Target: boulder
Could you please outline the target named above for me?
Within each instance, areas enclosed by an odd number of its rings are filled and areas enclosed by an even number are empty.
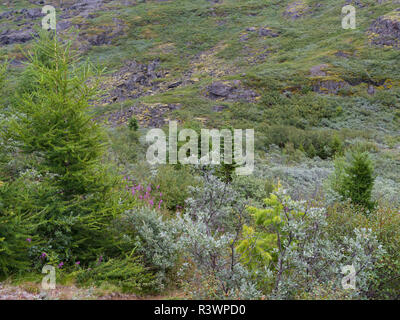
[[[387,46],[395,48],[400,50],[400,7],[394,11],[378,18],[377,20],[372,23],[368,31],[368,36],[371,44],[378,46]]]
[[[261,27],[258,32],[259,36],[276,37],[280,36],[279,35],[279,34],[271,30],[270,28],[266,27]]]
[[[0,44],[5,45],[13,44],[18,43],[24,43],[32,39],[33,37],[33,31],[29,29],[24,29],[26,30],[7,30],[3,31],[0,35]]]
[[[213,83],[207,87],[207,96],[212,99],[222,99],[232,101],[238,101],[255,102],[255,100],[259,95],[252,90],[244,88],[240,80],[235,80],[233,81],[217,81]]]

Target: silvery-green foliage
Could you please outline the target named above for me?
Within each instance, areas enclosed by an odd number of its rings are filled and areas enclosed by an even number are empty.
[[[275,284],[274,289],[270,297],[281,299],[293,298],[303,292],[309,292],[318,287],[323,287],[328,283],[333,283],[336,288],[341,289],[341,281],[344,275],[340,274],[343,266],[353,265],[356,271],[356,290],[350,292],[352,297],[364,298],[373,277],[374,264],[383,256],[384,252],[376,237],[371,230],[361,229],[354,229],[354,237],[344,237],[338,240],[331,240],[326,232],[327,222],[325,208],[307,208],[305,201],[295,201],[289,198],[284,190],[279,190],[275,192],[281,202],[284,209],[281,217],[285,222],[281,228],[279,237],[284,240],[275,250],[277,259],[268,266],[272,273]],[[284,214],[290,210],[293,214]]]
[[[186,207],[185,214],[196,220],[200,220],[210,231],[235,232],[241,219],[246,215],[245,208],[248,202],[240,196],[237,192],[232,189],[231,185],[223,182],[211,173],[211,171],[206,170],[202,172],[201,182],[202,186],[193,187],[189,186],[190,196],[185,202]]]
[[[308,158],[304,159],[301,163],[291,163],[290,165],[286,163],[284,154],[282,152],[277,146],[271,146],[266,156],[267,163],[265,160],[259,160],[256,164],[254,175],[260,177],[276,182],[279,179],[293,199],[313,199],[319,196],[323,191],[324,180],[331,174],[333,165],[331,161],[323,160],[317,157],[312,159]]]
[[[357,297],[367,298],[366,294],[368,293],[371,281],[375,276],[374,270],[376,262],[380,260],[384,256],[385,252],[378,240],[376,236],[371,229],[361,228],[360,229],[356,228],[354,231],[354,237],[344,237],[343,242],[339,244],[343,252],[342,251],[343,256],[341,262],[344,265],[353,265],[356,271],[356,288],[354,295]]]
[[[379,201],[377,202],[382,203],[386,206],[395,208],[400,206],[400,183],[394,180],[381,177],[377,177],[375,181],[374,187],[372,193],[373,199]]]
[[[158,281],[161,289],[162,289],[166,280],[167,273],[175,267],[179,256],[180,246],[178,239],[181,232],[180,225],[173,220],[163,218],[161,213],[146,207],[125,212],[122,218],[122,223],[125,227],[129,227],[132,232],[137,235],[135,239],[128,238],[130,237],[125,235],[125,240],[129,242],[135,241],[138,246],[138,250],[143,256],[148,264],[156,268]]]
[[[203,186],[191,189],[193,196],[186,201],[187,208],[185,214],[177,216],[177,221],[183,231],[179,241],[185,258],[193,262],[197,272],[200,276],[200,283],[192,287],[191,294],[198,298],[211,298],[203,289],[201,283],[206,282],[211,278],[216,282],[212,298],[220,299],[227,298],[253,299],[260,295],[251,279],[249,272],[240,264],[235,248],[242,227],[245,208],[245,202],[241,200],[228,184],[224,183],[207,171],[203,177]]]

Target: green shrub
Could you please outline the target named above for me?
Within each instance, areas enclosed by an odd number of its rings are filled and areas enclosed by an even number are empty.
[[[154,292],[154,276],[140,261],[140,257],[127,256],[127,257],[119,259],[110,259],[106,261],[99,261],[96,265],[86,269],[82,269],[77,275],[77,283],[84,286],[91,285],[101,286],[105,283],[109,283],[121,288],[122,292],[127,293],[146,294]]]
[[[274,144],[282,148],[292,145],[296,149],[298,149],[306,153],[308,157],[312,158],[318,156],[322,159],[326,159],[335,155],[335,154],[343,151],[343,144],[337,134],[332,130],[326,130],[322,129],[318,130],[304,130],[288,126],[272,126],[266,128],[264,132],[264,143],[268,146]]]
[[[385,253],[376,263],[371,280],[370,284],[366,291],[366,296],[370,299],[400,299],[400,285],[400,217],[398,210],[389,208],[382,206],[378,206],[374,214],[367,216],[361,211],[356,211],[353,206],[347,205],[337,205],[328,209],[328,224],[327,231],[329,238],[333,240],[350,235],[354,228],[369,228],[375,233]]]
[[[380,243],[377,234],[371,228],[355,227],[347,234],[339,234],[334,237],[329,237],[327,233],[328,223],[325,208],[306,206],[305,201],[293,201],[280,187],[265,200],[266,208],[262,209],[250,207],[249,211],[253,214],[253,223],[243,228],[243,239],[236,248],[242,255],[242,260],[252,273],[254,278],[258,280],[258,288],[273,298],[292,299],[304,293],[308,293],[318,287],[323,287],[328,283],[332,283],[333,288],[340,288],[340,271],[342,266],[353,265],[357,272],[357,289],[350,292],[351,298],[367,297],[378,262],[383,258],[385,252]]]
[[[139,141],[139,132],[130,130],[122,125],[121,127],[111,128],[108,131],[110,139],[110,153],[118,164],[124,166],[125,168],[134,163],[139,161],[140,154],[145,154],[145,150],[141,145]]]
[[[255,175],[245,176],[237,176],[235,175],[232,182],[232,187],[242,198],[247,199],[252,203],[252,205],[258,204],[262,205],[263,201],[274,189],[273,184],[270,179],[266,179],[254,176]]]
[[[332,189],[338,193],[342,198],[344,200],[350,200],[352,204],[358,206],[367,212],[372,211],[376,205],[371,199],[371,195],[375,179],[373,175],[373,165],[368,153],[364,152],[354,151],[347,155],[347,158],[338,158],[335,162],[335,171],[331,179],[331,183]]]
[[[33,228],[31,223],[29,223],[29,215],[25,213],[24,215],[15,212],[4,206],[4,195],[8,193],[7,186],[2,185],[0,188],[0,278],[2,278],[16,272],[20,272],[27,271],[31,264],[29,253],[30,242]]]
[[[145,263],[155,274],[155,279],[158,283],[158,287],[161,291],[174,277],[173,272],[176,268],[180,253],[180,249],[177,242],[181,231],[175,220],[166,218],[158,211],[145,207],[126,211],[116,223],[117,229],[123,236],[123,244],[125,248],[137,247],[137,251],[142,255]]]
[[[128,124],[128,128],[133,131],[137,131],[139,127],[138,121],[137,121],[136,117],[132,116],[129,120]]]
[[[223,182],[206,170],[202,177],[202,186],[191,188],[191,197],[186,200],[186,212],[182,215],[178,216],[177,223],[182,231],[179,241],[184,261],[180,272],[183,277],[182,282],[186,293],[193,298],[202,299],[254,299],[260,296],[260,292],[256,289],[248,271],[241,263],[239,254],[234,250],[239,237],[245,217],[245,208],[246,202],[227,184]]]
[[[154,185],[159,185],[161,190],[163,190],[163,196],[164,204],[167,209],[174,211],[178,208],[184,208],[185,201],[189,194],[188,187],[196,183],[192,175],[188,166],[181,166],[180,168],[176,168],[172,165],[159,166],[157,174],[154,180]]]

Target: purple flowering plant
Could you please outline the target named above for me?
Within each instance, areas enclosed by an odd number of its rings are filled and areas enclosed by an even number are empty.
[[[125,180],[127,190],[131,195],[139,204],[152,208],[161,210],[163,202],[164,202],[162,198],[163,194],[159,191],[160,187],[159,185],[156,186],[152,184],[148,184],[144,185],[135,181],[136,180],[126,175]]]

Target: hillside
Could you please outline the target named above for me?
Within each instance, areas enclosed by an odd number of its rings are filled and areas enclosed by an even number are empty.
[[[400,2],[387,0],[156,0],[21,1],[17,0],[0,3],[0,61],[8,61],[5,89],[0,104],[4,106],[1,119],[13,117],[13,94],[28,82],[24,77],[28,59],[21,52],[31,50],[40,31],[44,4],[56,7],[58,37],[72,40],[72,47],[81,55],[80,66],[89,61],[103,72],[87,81],[98,80],[101,91],[96,99],[88,98],[90,117],[106,132],[107,148],[103,158],[110,162],[114,173],[125,176],[127,186],[148,185],[161,187],[163,196],[153,199],[168,218],[182,210],[192,211],[192,199],[187,187],[196,185],[198,175],[185,166],[165,165],[155,169],[146,162],[146,132],[154,127],[168,130],[169,121],[176,120],[180,128],[190,128],[198,131],[204,128],[255,129],[255,167],[253,175],[227,181],[253,206],[265,208],[264,200],[270,196],[274,187],[282,185],[294,201],[302,200],[325,207],[329,213],[339,206],[343,212],[352,212],[328,186],[336,167],[350,161],[347,153],[355,150],[366,153],[373,164],[374,183],[371,192],[371,201],[379,204],[379,212],[386,210],[398,215],[400,206]],[[0,181],[16,181],[17,172],[33,167],[31,159],[19,158],[19,151],[14,151],[18,155],[4,166]],[[347,4],[356,8],[356,29],[342,29],[342,9]],[[372,226],[361,217],[359,222],[342,223],[347,226]],[[72,253],[56,255],[58,263],[76,257]],[[393,272],[399,274],[400,262],[393,263]],[[391,231],[397,238],[400,234],[399,224]],[[250,265],[250,273],[260,266]],[[248,224],[250,218],[246,216],[243,221]],[[312,298],[302,296],[297,293],[296,298]],[[31,202],[21,200],[22,206]],[[234,208],[237,203],[226,202]],[[245,234],[237,237],[244,241]],[[36,201],[32,208],[40,207]],[[150,257],[143,264],[148,266]]]

